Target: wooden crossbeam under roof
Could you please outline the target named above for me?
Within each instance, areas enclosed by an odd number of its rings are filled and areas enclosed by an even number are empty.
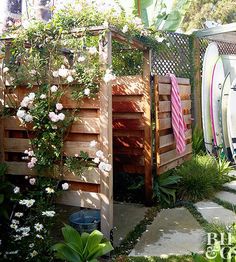
[[[127,35],[124,34],[114,27],[110,26],[109,27],[99,26],[94,26],[90,27],[76,28],[69,32],[63,32],[66,34],[74,34],[74,35],[79,37],[80,36],[86,31],[84,30],[88,31],[92,35],[97,35],[103,32],[105,32],[110,31],[112,35],[112,39],[114,39],[121,43],[129,44],[132,48],[143,50],[147,50],[148,48],[144,43],[139,40],[135,38],[128,38]],[[15,37],[11,37],[1,38],[0,41],[9,41],[15,38],[16,36]]]
[[[199,30],[193,33],[195,37],[202,38],[206,38],[215,41],[219,41],[231,43],[236,43],[236,23],[229,23],[231,24],[227,24],[207,29]]]

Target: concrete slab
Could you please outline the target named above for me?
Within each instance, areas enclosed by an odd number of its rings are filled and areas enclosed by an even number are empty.
[[[143,219],[145,214],[148,209],[148,208],[142,205],[130,203],[119,203],[115,202],[113,206],[114,216],[114,221],[113,240],[113,244],[115,247],[119,245],[124,238],[126,237],[129,232],[133,230],[136,225]]]
[[[135,247],[131,252],[129,256],[155,256],[178,255],[182,255],[189,254],[192,252],[200,253],[203,252],[202,242],[202,238],[204,234],[203,230],[199,224],[190,213],[188,210],[183,207],[179,208],[167,209],[161,211],[154,220],[152,224],[148,226],[146,232],[141,236],[140,240]]]
[[[236,170],[234,169],[235,170],[231,170],[228,175],[234,177],[236,177]]]
[[[197,209],[202,215],[209,223],[217,223],[229,225],[236,221],[236,214],[233,212],[225,208],[218,204],[211,201],[203,201],[196,203],[195,206]]]
[[[236,190],[236,181],[235,180],[224,184],[223,186],[230,189],[235,190]]]
[[[236,194],[234,193],[229,192],[225,191],[221,191],[219,192],[214,196],[217,198],[221,200],[229,203],[233,205],[236,205]]]

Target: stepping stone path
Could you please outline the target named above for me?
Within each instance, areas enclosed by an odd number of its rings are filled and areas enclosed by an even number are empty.
[[[202,245],[201,243],[204,232],[200,225],[186,208],[182,207],[181,208],[167,209],[161,211],[154,220],[152,224],[148,226],[146,232],[143,233],[140,240],[130,254],[130,256],[155,256],[174,255],[178,255],[189,254],[192,252],[196,252],[198,253],[203,252]]]
[[[220,191],[222,192],[218,192],[215,196],[217,198],[225,202],[227,202],[233,205],[233,206],[236,205],[236,194],[234,193],[229,192],[225,191]]]
[[[228,188],[236,191],[236,181],[232,181],[228,183],[225,183],[224,186],[226,188]]]
[[[196,202],[195,206],[199,212],[200,212],[204,219],[205,219],[210,223],[217,223],[229,225],[236,221],[236,214],[233,212],[214,202],[210,201],[202,201],[197,203]]]

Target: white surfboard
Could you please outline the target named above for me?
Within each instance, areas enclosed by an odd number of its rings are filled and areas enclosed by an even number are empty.
[[[213,138],[212,133],[212,129],[210,117],[210,88],[212,77],[213,69],[216,62],[219,56],[218,48],[216,43],[210,43],[207,48],[204,57],[203,63],[202,80],[202,90],[201,94],[202,100],[202,121],[204,137],[205,147],[208,153],[212,153],[212,140]]]
[[[230,74],[231,73],[228,73],[224,81],[221,96],[221,121],[223,136],[222,135],[223,140],[223,144],[224,156],[230,161],[232,160],[232,156],[231,152],[229,139],[228,135],[227,118],[227,111],[229,94],[231,85]]]
[[[230,74],[231,84],[233,81],[236,77],[236,55],[221,55],[222,60],[223,62],[225,74],[231,73]]]
[[[230,144],[231,152],[235,163],[236,161],[236,79],[235,79],[232,84],[229,93],[228,103],[227,112],[227,117],[228,135]]]
[[[222,131],[220,119],[220,115],[221,95],[222,89],[225,77],[224,69],[223,64],[221,57],[219,57],[213,69],[212,79],[211,83],[210,94],[210,113],[212,128],[213,142],[213,146],[216,151],[215,150],[216,154],[223,146]]]

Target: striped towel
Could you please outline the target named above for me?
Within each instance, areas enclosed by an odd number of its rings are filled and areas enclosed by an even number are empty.
[[[168,73],[170,74],[168,74],[171,79],[171,86],[172,84],[171,93],[171,108],[172,126],[174,135],[176,142],[176,150],[179,154],[183,153],[186,149],[186,139],[185,134],[186,128],[186,124],[185,124],[182,110],[181,101],[179,92],[179,88],[177,80],[174,74],[173,74]]]

